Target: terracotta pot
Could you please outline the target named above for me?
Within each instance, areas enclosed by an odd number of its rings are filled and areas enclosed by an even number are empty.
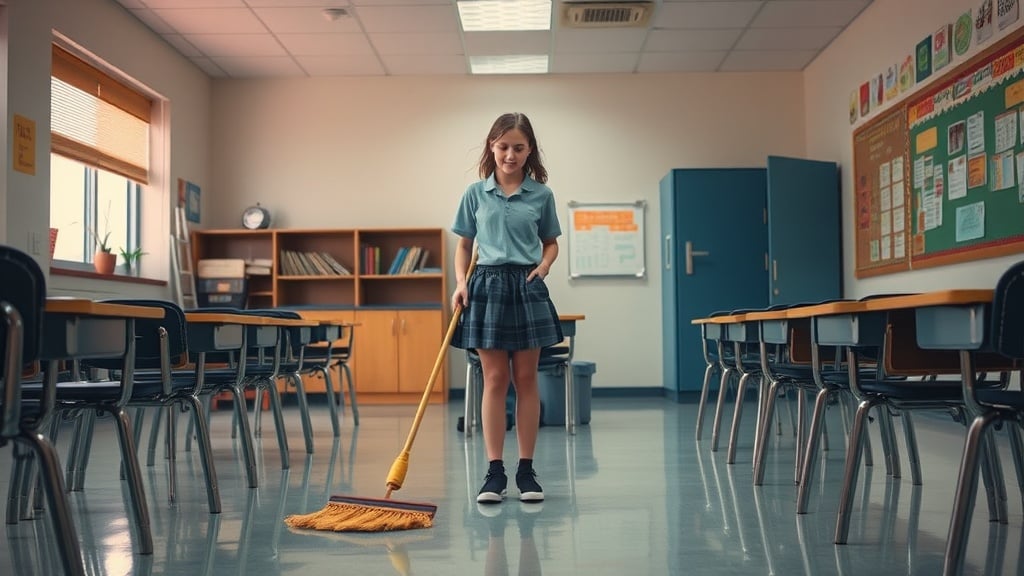
[[[94,267],[97,273],[107,275],[113,274],[116,264],[116,253],[97,251],[94,255]]]

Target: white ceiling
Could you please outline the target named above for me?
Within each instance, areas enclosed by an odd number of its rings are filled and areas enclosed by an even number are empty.
[[[552,30],[541,32],[462,32],[455,0],[116,0],[212,77],[468,75],[470,56],[513,54],[549,54],[551,74],[803,70],[872,0],[654,0],[654,13],[646,28],[565,28],[559,24],[562,0],[553,0]],[[330,7],[346,7],[351,15],[331,21],[321,11]]]

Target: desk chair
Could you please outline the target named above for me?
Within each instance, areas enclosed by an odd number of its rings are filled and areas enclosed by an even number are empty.
[[[319,373],[324,377],[334,436],[340,435],[336,405],[344,412],[345,401],[344,396],[344,382],[347,381],[354,426],[359,426],[359,413],[353,376],[349,365],[354,343],[354,325],[347,324],[332,324],[319,327],[318,339],[320,345],[307,346],[304,350],[302,373],[310,374]],[[335,404],[333,381],[331,371],[338,367],[341,380],[338,384],[337,404]]]
[[[42,484],[46,495],[60,558],[65,574],[81,576],[85,574],[79,543],[66,494],[56,450],[46,437],[38,432],[38,427],[53,404],[56,370],[48,370],[42,399],[31,400],[23,399],[21,385],[23,367],[39,363],[41,359],[46,292],[45,277],[33,258],[13,248],[0,246],[0,292],[0,352],[0,446],[14,442],[16,463],[24,458],[18,447],[28,448],[39,459]],[[20,468],[17,464],[12,467],[12,477],[9,489],[13,497],[21,482]],[[8,524],[11,520],[12,507],[8,506]],[[18,511],[16,503],[13,510],[16,516]]]
[[[1024,495],[1024,468],[1020,427],[1024,424],[1024,391],[987,388],[980,385],[976,377],[978,366],[977,342],[963,342],[958,346],[964,401],[972,418],[966,435],[947,540],[943,574],[949,576],[962,573],[977,489],[979,467],[986,477],[997,471],[992,469],[992,429],[1004,423],[1009,434],[1020,488]],[[1001,277],[996,286],[989,315],[984,315],[984,306],[964,307],[961,312],[969,316],[974,326],[979,316],[988,320],[987,348],[1009,359],[1024,360],[1024,282],[1024,261],[1010,267]],[[951,313],[947,312],[942,319],[949,321]],[[993,497],[990,487],[989,500]]]

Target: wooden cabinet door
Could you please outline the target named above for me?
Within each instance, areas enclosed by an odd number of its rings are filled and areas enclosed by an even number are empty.
[[[397,393],[399,387],[398,348],[399,314],[393,310],[358,310],[356,314],[357,329],[354,347],[354,358],[360,368],[358,376],[355,380],[358,393]]]
[[[442,328],[442,312],[438,310],[403,310],[398,313],[399,322],[398,339],[398,392],[422,394],[437,358],[440,345],[443,339]],[[433,388],[435,394],[444,390],[445,373],[441,371]]]

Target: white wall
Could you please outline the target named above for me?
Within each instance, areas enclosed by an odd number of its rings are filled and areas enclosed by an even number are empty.
[[[598,362],[595,387],[660,387],[662,361],[658,182],[670,168],[764,166],[768,154],[801,155],[804,149],[803,104],[799,73],[764,74],[565,76],[499,78],[442,78],[292,79],[268,81],[215,81],[213,93],[213,185],[202,191],[210,226],[237,228],[242,209],[258,201],[272,212],[274,227],[384,227],[425,226],[449,228],[459,199],[467,184],[476,179],[476,165],[489,125],[501,112],[522,111],[532,119],[558,203],[564,233],[567,201],[647,201],[646,230],[647,279],[568,281],[566,243],[548,281],[556,307],[563,313],[584,313],[577,358]],[[462,387],[463,370],[457,357],[450,371],[453,387]]]
[[[954,22],[959,15],[970,9],[976,13],[980,0],[875,0],[839,38],[804,71],[804,99],[806,110],[807,150],[813,156],[840,162],[843,171],[844,243],[845,294],[849,297],[858,297],[870,294],[955,288],[990,288],[1005,269],[1022,257],[1014,256],[983,260],[964,264],[913,271],[860,280],[854,277],[855,266],[852,167],[852,132],[863,120],[852,126],[849,122],[849,95],[863,82],[914,51],[916,44],[944,24]],[[951,65],[912,89],[912,94],[951,69],[1021,25],[1020,21],[1003,32],[998,30],[983,46],[973,45],[970,52],[962,57],[955,57]],[[866,120],[878,117],[874,111]]]
[[[7,8],[8,28],[5,125],[14,113],[35,120],[37,173],[29,175],[14,171],[4,153],[1,165],[5,174],[6,196],[0,193],[0,241],[29,252],[29,234],[41,234],[40,253],[34,254],[45,268],[49,222],[50,72],[51,42],[56,31],[173,102],[170,119],[172,137],[169,150],[159,152],[170,159],[169,167],[152,175],[159,186],[170,186],[181,176],[202,184],[209,181],[209,133],[210,79],[113,0],[11,0]],[[51,293],[91,297],[121,295],[167,296],[167,288],[57,276],[52,276],[47,284]],[[161,194],[148,195],[143,202],[168,202],[157,210],[167,217],[144,231],[144,244],[154,260],[167,261],[166,240],[170,232],[171,203],[177,196]],[[11,137],[8,133],[5,146],[10,146]],[[158,276],[167,276],[163,269]]]

